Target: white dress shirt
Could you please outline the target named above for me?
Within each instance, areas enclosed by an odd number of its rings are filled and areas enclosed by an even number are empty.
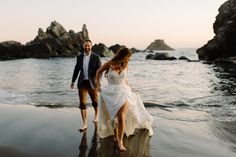
[[[91,54],[90,52],[89,55],[84,54],[83,63],[83,68],[84,76],[84,80],[89,80],[88,75],[89,62]]]

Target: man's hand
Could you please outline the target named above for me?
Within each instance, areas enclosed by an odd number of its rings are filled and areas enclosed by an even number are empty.
[[[74,83],[72,82],[70,86],[71,89],[74,89]]]

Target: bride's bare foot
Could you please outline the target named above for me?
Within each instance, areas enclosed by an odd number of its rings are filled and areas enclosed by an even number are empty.
[[[84,124],[82,128],[78,130],[81,132],[85,131],[87,128],[87,124]]]
[[[120,151],[125,151],[126,149],[123,144],[119,144],[118,146]]]

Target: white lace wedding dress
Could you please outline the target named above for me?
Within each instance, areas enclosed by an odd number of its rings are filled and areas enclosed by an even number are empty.
[[[99,137],[103,138],[114,134],[114,125],[117,125],[117,120],[116,115],[119,110],[126,101],[128,101],[128,110],[126,116],[126,123],[125,132],[126,136],[133,135],[136,128],[145,128],[149,130],[149,136],[153,135],[153,131],[151,126],[153,121],[153,117],[149,114],[145,108],[143,103],[139,95],[133,92],[130,87],[126,84],[127,70],[123,70],[120,74],[110,68],[107,74],[108,85],[102,87],[100,95],[98,104],[99,108],[99,121],[98,123],[99,127],[98,131]]]

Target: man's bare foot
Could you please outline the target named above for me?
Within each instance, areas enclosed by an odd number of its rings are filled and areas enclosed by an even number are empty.
[[[122,151],[122,152],[126,150],[126,149],[123,144],[119,144],[118,146],[120,151]]]
[[[82,128],[78,130],[81,132],[85,131],[87,128],[87,124],[84,124]]]

